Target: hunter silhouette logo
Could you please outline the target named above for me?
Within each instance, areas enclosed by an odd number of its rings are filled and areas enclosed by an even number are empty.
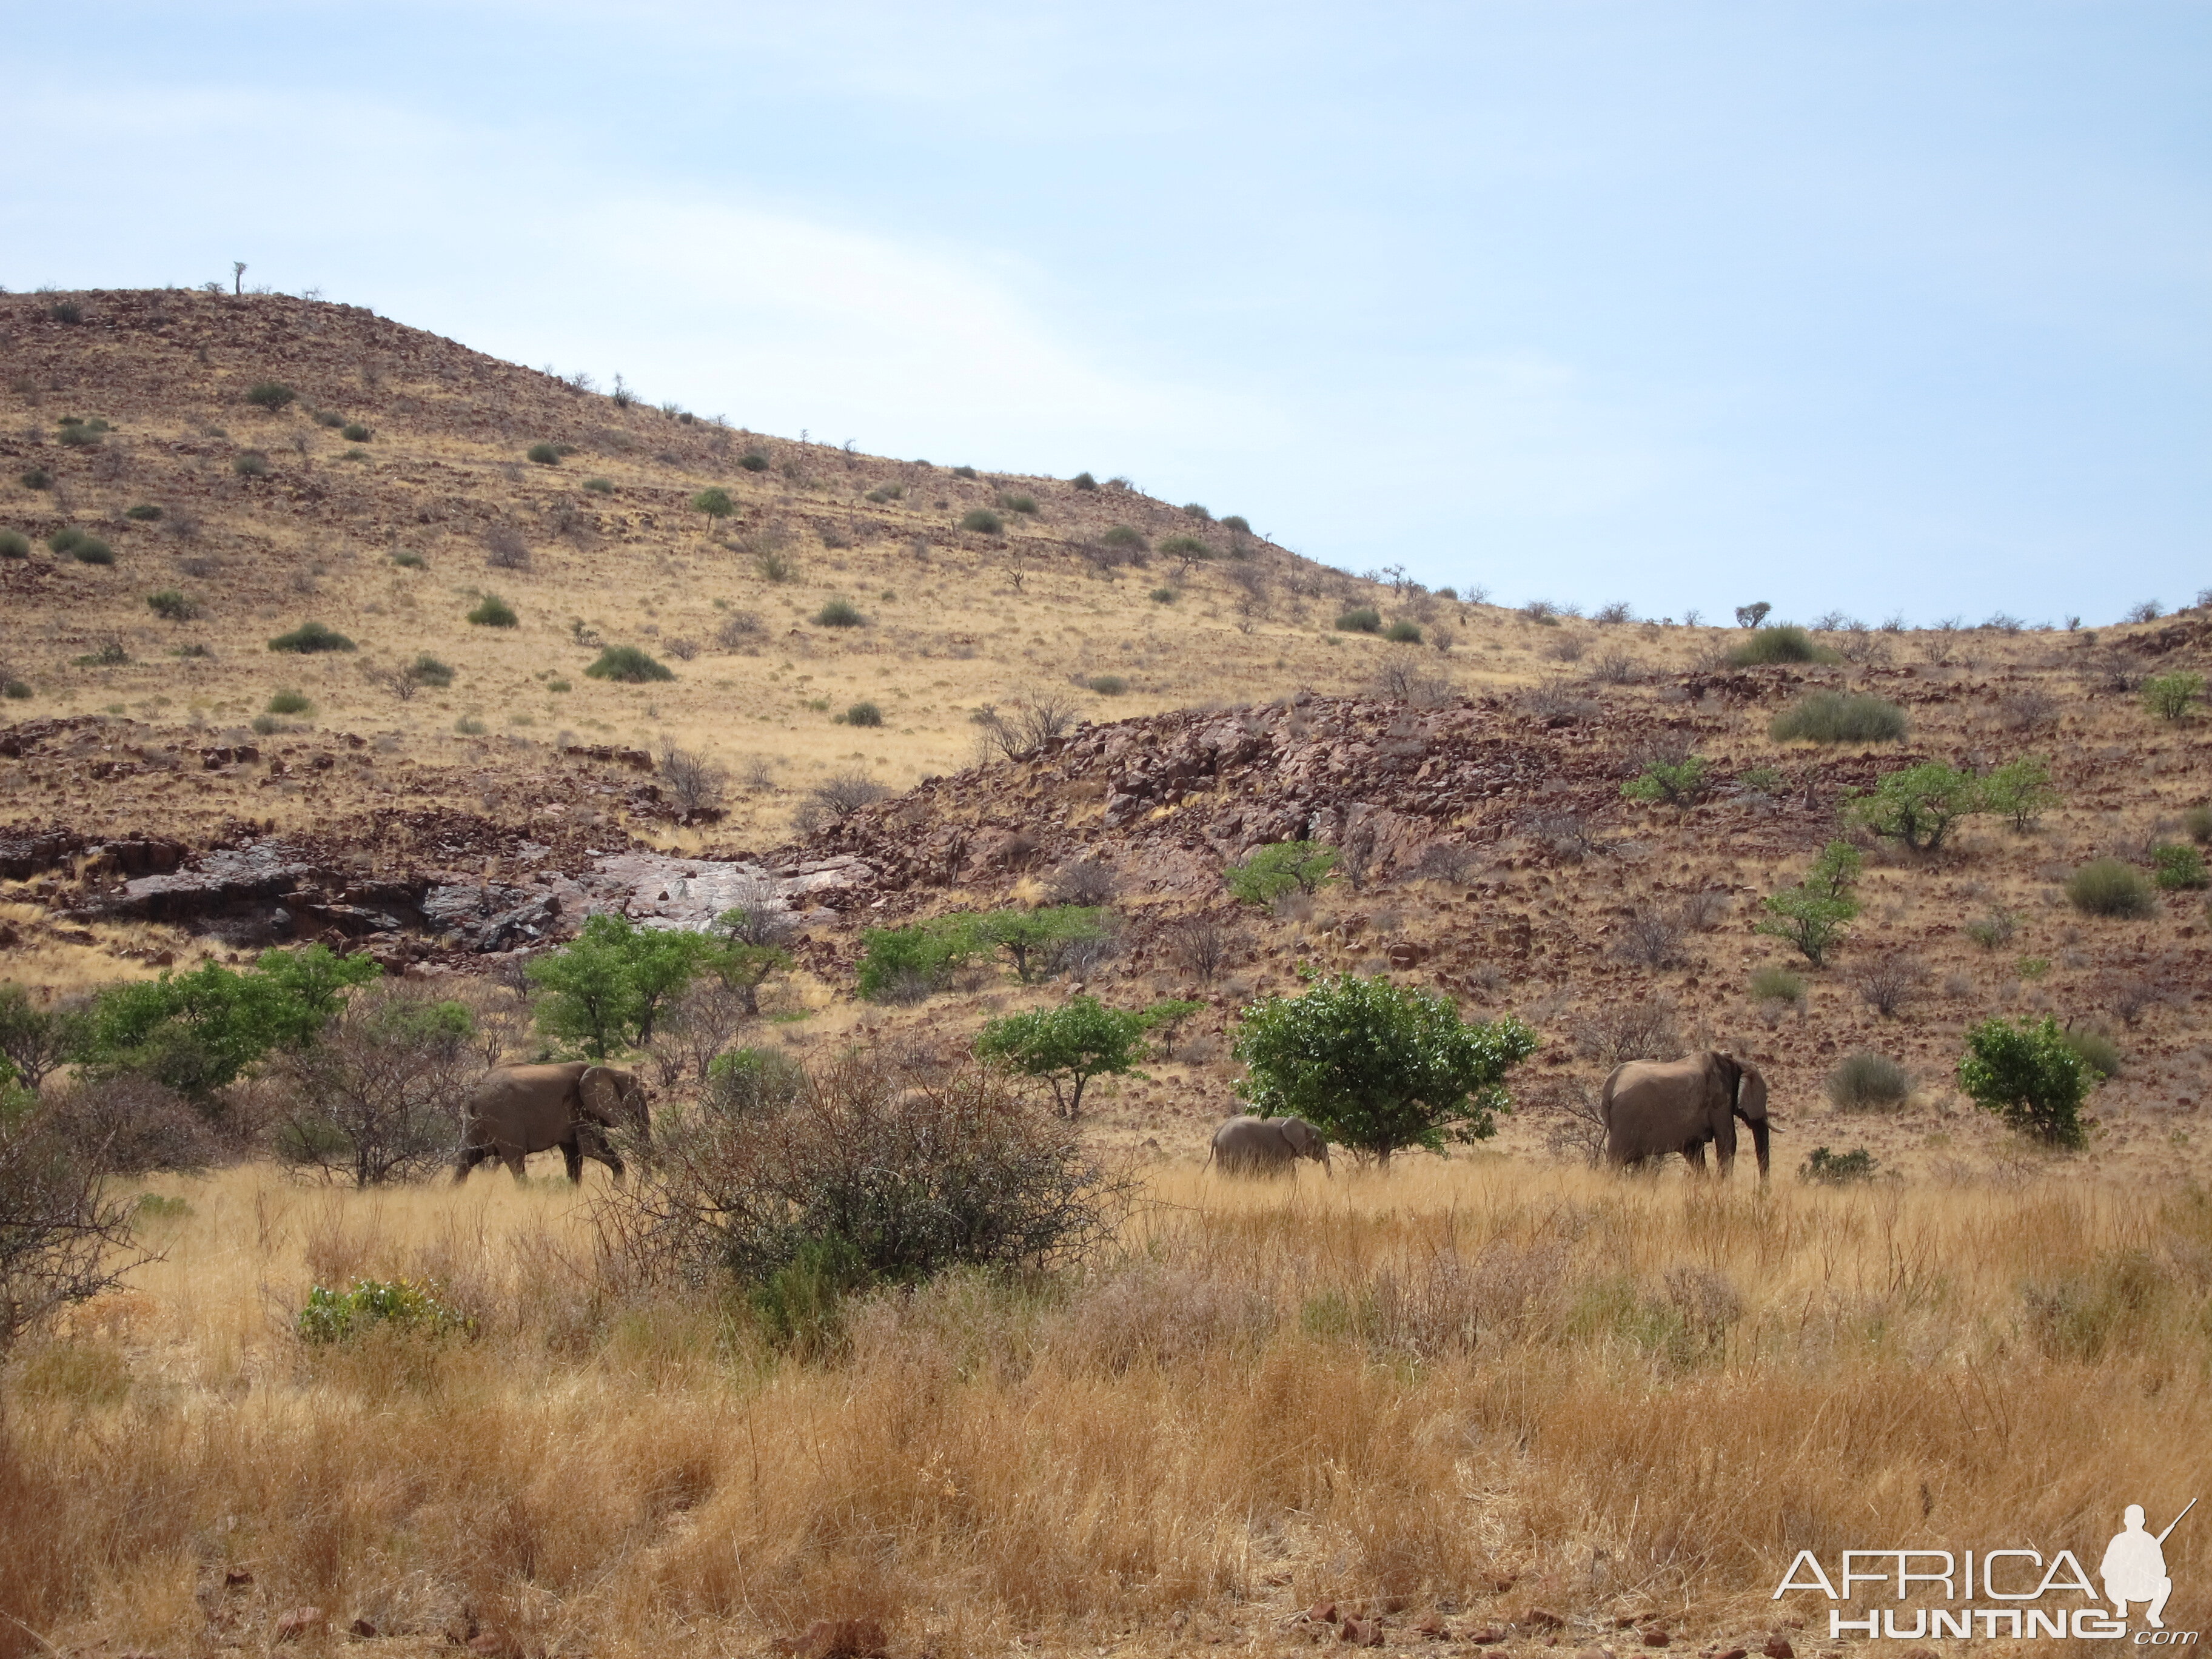
[[[2172,1589],[2162,1553],[2163,1542],[2197,1501],[2195,1498],[2165,1530],[2153,1537],[2145,1529],[2145,1512],[2142,1505],[2130,1504],[2124,1512],[2124,1530],[2112,1538],[2099,1569],[2107,1597],[2122,1621],[2129,1617],[2129,1603],[2139,1601],[2148,1602],[2145,1620],[2153,1629],[2164,1629],[2162,1613]]]
[[[1844,1607],[1831,1607],[1829,1636],[1911,1641],[1937,1638],[2118,1639],[2144,1647],[2195,1646],[2200,1632],[2167,1630],[2162,1615],[2174,1588],[2163,1553],[2164,1543],[2198,1501],[2193,1497],[2162,1532],[2151,1534],[2142,1504],[2125,1506],[2123,1530],[2111,1537],[2099,1565],[2102,1599],[2075,1553],[2063,1547],[2046,1558],[2042,1549],[2024,1547],[1965,1550],[1899,1548],[1845,1550],[1834,1578],[1812,1550],[1800,1550],[1773,1595],[1814,1589],[1834,1602],[1870,1601],[1859,1618],[1846,1618]],[[2130,1605],[2142,1606],[2145,1627],[2130,1632]]]

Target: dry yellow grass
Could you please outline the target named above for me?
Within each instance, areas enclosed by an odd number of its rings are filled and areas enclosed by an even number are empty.
[[[1018,1636],[1047,1650],[1154,1651],[1200,1638],[1270,1649],[1307,1640],[1295,1612],[1324,1599],[1451,1613],[1460,1630],[1552,1607],[1586,1644],[1627,1614],[1662,1616],[1686,1639],[1743,1635],[1795,1615],[1824,1639],[1826,1601],[1767,1599],[1797,1549],[2033,1547],[2094,1558],[2128,1501],[2169,1517],[2212,1476],[2212,1210],[2201,1194],[2069,1183],[1843,1191],[1609,1177],[1481,1159],[1291,1186],[1232,1186],[1182,1165],[1156,1170],[1123,1256],[1079,1283],[1014,1288],[955,1280],[859,1307],[841,1359],[804,1364],[763,1349],[742,1315],[635,1283],[595,1254],[589,1201],[554,1183],[345,1194],[303,1189],[262,1166],[158,1184],[191,1213],[150,1226],[166,1256],[15,1364],[0,1470],[0,1651],[52,1646],[178,1653],[266,1642],[277,1612],[306,1602],[424,1649],[477,1625],[560,1652],[755,1651],[823,1614],[882,1618],[898,1652],[997,1650]],[[481,1322],[475,1340],[307,1350],[289,1333],[307,1288],[363,1273],[434,1276]],[[2175,1628],[2201,1625],[2212,1553],[2187,1525],[2168,1542]]]

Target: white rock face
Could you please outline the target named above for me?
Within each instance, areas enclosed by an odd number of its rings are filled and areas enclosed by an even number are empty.
[[[861,860],[848,855],[805,863],[781,873],[757,863],[689,859],[656,853],[627,853],[605,856],[597,861],[594,889],[604,896],[601,908],[619,910],[641,927],[706,931],[721,913],[743,902],[766,902],[769,908],[792,912],[808,896],[868,885],[876,873]]]

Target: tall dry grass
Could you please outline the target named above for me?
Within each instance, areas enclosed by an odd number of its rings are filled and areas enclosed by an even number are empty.
[[[879,1617],[902,1650],[961,1651],[1028,1632],[1047,1645],[1164,1644],[1176,1628],[1287,1638],[1284,1620],[1320,1597],[1399,1598],[1510,1619],[1537,1603],[1594,1625],[1646,1611],[1719,1633],[1772,1620],[1769,1594],[1798,1548],[2071,1547],[2092,1563],[2127,1501],[2169,1516],[2212,1475],[2212,1200],[2088,1185],[1829,1191],[1422,1161],[1389,1176],[1237,1187],[1181,1170],[1158,1175],[1121,1255],[1076,1281],[1013,1285],[958,1278],[852,1309],[836,1357],[799,1362],[763,1346],[742,1310],[654,1290],[597,1254],[588,1205],[556,1184],[343,1194],[302,1189],[265,1168],[166,1184],[193,1212],[151,1228],[167,1258],[19,1358],[9,1377],[0,1492],[0,1651],[90,1641],[165,1653],[265,1637],[276,1611],[301,1603],[426,1638],[495,1627],[556,1651],[754,1648],[820,1615]],[[375,1340],[318,1352],[289,1334],[307,1286],[366,1274],[436,1277],[480,1322],[473,1341]],[[2212,1529],[2183,1528],[2168,1543],[2177,1627],[2201,1624]]]

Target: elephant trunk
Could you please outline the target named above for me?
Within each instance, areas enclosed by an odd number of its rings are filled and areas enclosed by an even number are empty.
[[[1749,1123],[1760,1180],[1764,1182],[1768,1178],[1770,1157],[1770,1125],[1767,1120],[1762,1118],[1753,1120]]]

